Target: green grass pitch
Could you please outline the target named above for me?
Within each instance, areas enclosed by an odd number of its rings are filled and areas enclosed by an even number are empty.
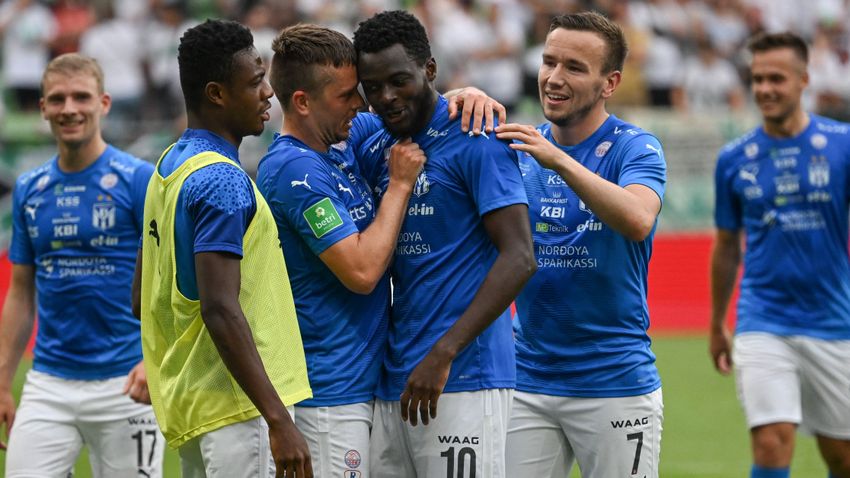
[[[662,377],[665,408],[664,429],[662,439],[660,476],[664,478],[743,478],[749,476],[750,460],[748,437],[741,410],[737,402],[732,377],[722,377],[713,370],[708,357],[706,339],[699,337],[665,337],[656,338],[653,347],[658,357],[658,366]],[[811,437],[799,436],[791,475],[796,478],[811,478],[826,477],[827,473]],[[165,460],[165,478],[180,477],[179,460],[175,451],[168,449]],[[75,477],[90,478],[87,459],[83,456],[78,462]],[[24,374],[31,362],[24,361],[16,378],[16,394],[19,394]],[[0,452],[0,472],[4,469],[5,453]],[[577,478],[581,475],[575,466],[571,477]]]

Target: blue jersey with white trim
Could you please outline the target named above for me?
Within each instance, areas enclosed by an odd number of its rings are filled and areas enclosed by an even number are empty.
[[[646,239],[639,242],[631,241],[601,222],[556,172],[542,167],[529,155],[520,153],[520,166],[529,200],[529,214],[538,269],[517,299],[517,315],[514,322],[517,352],[517,390],[560,396],[593,397],[613,397],[643,395],[661,387],[648,334],[647,273],[655,227]],[[554,141],[549,123],[537,128],[548,140],[599,176],[622,187],[633,184],[648,186],[662,199],[666,180],[666,167],[660,143],[654,136],[611,115],[591,136],[573,147],[560,146]]]
[[[398,400],[410,373],[467,308],[499,254],[483,227],[482,216],[499,208],[527,202],[515,156],[507,144],[490,135],[473,136],[460,131],[460,120],[448,120],[446,98],[440,97],[430,123],[411,139],[426,153],[427,161],[416,182],[399,238],[391,271],[394,290],[388,341],[389,346],[377,395],[383,400]],[[515,362],[509,311],[505,311],[479,336],[456,357],[452,365],[445,392],[471,391],[492,388],[513,388],[515,384]],[[365,142],[358,157],[368,178],[374,178],[379,193],[385,192],[388,182],[386,156],[395,140],[388,132],[382,132]]]
[[[380,129],[379,119],[372,114],[359,114],[353,122],[348,140],[334,145],[326,152],[317,152],[293,136],[277,135],[258,168],[257,185],[269,204],[276,222],[289,276],[304,347],[313,398],[300,402],[298,406],[335,406],[373,400],[385,351],[389,306],[389,276],[385,274],[370,295],[357,294],[346,288],[318,256],[327,249],[346,237],[365,230],[375,218],[376,208],[370,189],[354,158],[354,151],[365,138]]]
[[[850,191],[850,125],[811,114],[809,126],[796,137],[781,139],[770,137],[759,127],[726,146],[720,152],[715,176],[716,192],[715,222],[718,228],[735,231],[743,229],[746,236],[744,270],[737,307],[736,332],[766,332],[783,336],[800,335],[829,340],[850,340],[850,262],[848,258],[848,205]]]
[[[143,218],[144,194],[154,166],[108,145],[101,156],[91,165],[79,172],[65,173],[58,166],[56,157],[46,164],[21,176],[17,181],[13,195],[13,237],[8,256],[13,263],[34,266],[39,324],[34,352],[33,369],[67,379],[96,380],[125,375],[142,359],[139,322],[132,314],[130,299],[132,281]]]

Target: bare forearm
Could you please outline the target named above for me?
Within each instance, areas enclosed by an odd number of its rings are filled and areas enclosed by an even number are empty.
[[[249,398],[269,424],[278,424],[291,420],[269,378],[259,355],[249,326],[240,308],[218,307],[202,313],[204,322],[225,366]]]
[[[32,298],[28,300],[23,297],[15,297],[10,293],[4,304],[0,321],[0,390],[7,390],[10,386],[34,327],[34,319]]]
[[[711,324],[711,331],[717,332],[722,330],[726,320],[726,315],[736,281],[738,267],[740,262],[740,249],[723,245],[716,244],[712,252],[711,265],[711,295],[712,301]]]
[[[390,263],[405,215],[412,189],[409,185],[391,181],[383,197],[375,219],[360,236],[358,243],[358,258],[361,266],[373,287],[382,276]]]
[[[131,301],[132,313],[137,319],[141,320],[141,280],[142,258],[142,249],[139,247],[137,254],[131,291]]]
[[[465,312],[434,346],[435,351],[452,360],[470,343],[486,329],[503,312],[507,309],[536,269],[533,252],[529,250],[526,254],[519,251],[500,253]]]
[[[655,207],[645,205],[640,197],[627,189],[609,181],[595,174],[571,158],[565,156],[558,166],[556,171],[568,185],[573,190],[601,221],[618,233],[631,240],[638,241],[644,240],[653,227],[658,212]]]

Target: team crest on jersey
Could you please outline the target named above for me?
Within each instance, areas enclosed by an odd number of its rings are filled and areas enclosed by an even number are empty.
[[[613,143],[610,141],[605,141],[596,146],[595,155],[600,158],[604,156],[609,150]]]
[[[812,156],[808,168],[808,175],[809,183],[814,187],[825,187],[829,184],[830,178],[829,162],[825,156]]]
[[[745,146],[744,151],[747,158],[751,159],[755,158],[759,151],[759,149],[758,144],[754,143],[750,143]]]
[[[361,478],[362,476],[361,472],[357,470],[345,470],[343,476],[343,478]]]
[[[50,178],[49,174],[43,174],[38,180],[35,185],[35,187],[38,191],[42,191],[46,187],[50,180]]]
[[[356,450],[353,449],[346,452],[344,457],[344,461],[347,467],[352,468],[357,468],[361,465],[362,459],[360,453]]]
[[[419,175],[414,186],[413,193],[416,197],[420,197],[426,194],[430,191],[430,183],[427,176],[426,172],[423,170]]]
[[[96,203],[93,205],[92,218],[92,223],[95,228],[102,230],[110,229],[115,226],[116,214],[115,203]]]
[[[821,149],[825,148],[828,142],[827,138],[823,134],[817,133],[811,136],[810,141],[812,146],[816,149]]]
[[[114,187],[118,182],[118,176],[113,173],[107,173],[101,177],[99,184],[102,188],[106,189],[110,189]]]

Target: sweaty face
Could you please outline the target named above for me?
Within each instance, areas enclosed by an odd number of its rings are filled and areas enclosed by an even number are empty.
[[[348,139],[351,122],[364,103],[357,88],[358,84],[357,73],[354,65],[338,67],[319,67],[314,70],[316,74],[328,77],[328,81],[318,94],[310,96],[310,112],[314,127],[320,139],[326,144],[330,145]]]
[[[274,92],[265,78],[266,69],[261,58],[255,49],[251,47],[236,54],[233,59],[233,71],[230,79],[222,84],[227,98],[226,106],[229,119],[229,129],[240,138],[249,135],[260,135],[263,131],[265,122],[269,120],[269,115],[268,111],[271,106],[269,99]]]
[[[584,119],[592,108],[605,99],[603,93],[608,77],[601,73],[603,61],[607,54],[607,49],[603,39],[593,32],[567,30],[560,28],[548,33],[543,52],[543,61],[538,74],[540,100],[545,118],[558,126],[568,126]]]
[[[358,63],[358,74],[368,101],[377,114],[381,117],[386,128],[394,135],[398,137],[412,136],[427,124],[433,111],[436,98],[436,94],[431,85],[436,75],[436,66],[432,59],[422,65],[409,57],[401,44],[396,44],[379,52],[373,53],[360,53]]]
[[[788,47],[753,53],[751,69],[752,88],[755,101],[766,121],[781,122],[788,118],[801,107],[801,98],[803,90],[808,84],[808,76],[804,62]]]
[[[49,73],[43,83],[43,96],[40,101],[40,105],[43,118],[49,122],[51,130],[57,141],[71,148],[77,148],[88,143],[100,135],[100,118],[108,113],[111,101],[109,96],[100,92],[95,76],[82,72],[62,73]]]

